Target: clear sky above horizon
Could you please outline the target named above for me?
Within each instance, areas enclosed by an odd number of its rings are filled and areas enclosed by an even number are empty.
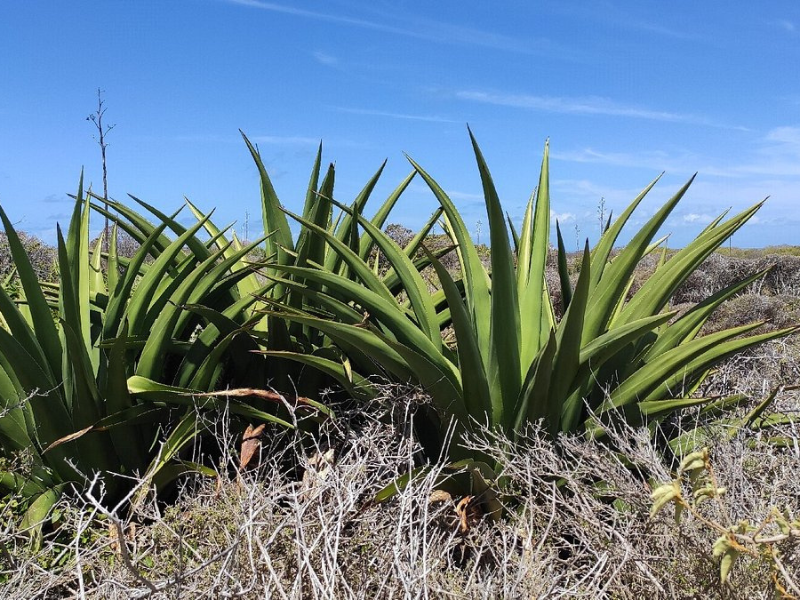
[[[242,129],[259,147],[284,206],[300,211],[316,147],[322,139],[325,161],[336,161],[336,198],[349,203],[385,159],[389,161],[373,200],[375,206],[411,171],[404,152],[423,165],[452,196],[470,227],[486,229],[479,178],[466,131],[469,124],[481,145],[506,210],[518,221],[537,180],[544,141],[550,138],[552,210],[562,223],[568,247],[597,234],[599,202],[617,215],[656,175],[666,172],[635,218],[638,225],[697,171],[699,176],[667,224],[671,246],[682,246],[727,207],[738,211],[771,196],[756,218],[733,238],[734,246],[800,245],[800,2],[603,2],[437,2],[365,0],[178,0],[126,2],[121,0],[2,0],[0,10],[0,203],[18,228],[53,242],[57,220],[66,225],[81,168],[96,192],[102,189],[100,154],[88,116],[95,110],[100,87],[107,106],[109,194],[120,200],[131,194],[166,211],[178,210],[185,196],[206,211],[216,207],[215,223],[236,222],[236,230],[254,237],[261,230],[257,171],[237,130]],[[414,182],[390,220],[414,229],[424,222],[436,204],[421,182]]]

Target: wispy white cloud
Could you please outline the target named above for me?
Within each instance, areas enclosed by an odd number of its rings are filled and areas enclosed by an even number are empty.
[[[455,190],[447,190],[446,192],[448,196],[453,200],[457,200],[471,202],[484,203],[484,197],[482,194],[476,193],[463,192]]]
[[[665,225],[676,228],[685,227],[687,230],[696,232],[716,219],[720,215],[714,215],[702,213],[691,213],[680,216],[677,216],[668,220]],[[762,226],[786,224],[791,221],[785,218],[779,219],[772,217],[766,217],[758,214],[751,217],[744,227]]]
[[[473,90],[462,90],[455,93],[456,97],[463,100],[495,105],[557,113],[610,116],[692,124],[729,129],[747,130],[743,127],[721,124],[702,116],[657,110],[616,102],[607,98],[592,96],[583,98],[544,96],[525,94],[497,93]]]
[[[311,145],[316,146],[320,144],[320,139],[311,137],[295,136],[276,136],[263,135],[259,136],[248,136],[251,141],[255,143],[275,145]]]
[[[764,137],[765,142],[773,142],[784,146],[790,148],[793,153],[800,153],[800,127],[786,126],[782,126],[770,130]]]
[[[800,182],[795,179],[765,179],[754,177],[737,180],[731,180],[712,178],[699,178],[692,187],[690,193],[694,207],[703,206],[702,210],[693,211],[710,214],[719,213],[729,206],[734,206],[733,213],[767,198],[765,205],[761,210],[762,216],[779,217],[786,221],[796,222],[800,221],[800,211],[797,200],[800,196]]]
[[[660,150],[634,152],[618,152],[599,150],[589,147],[551,153],[551,159],[568,162],[588,163],[620,167],[650,169],[655,172],[664,171],[673,175],[688,175],[695,173],[705,176],[735,179],[742,179],[753,175],[791,178],[800,177],[800,146],[796,147],[789,144],[763,144],[762,148],[753,153],[747,161],[734,162],[724,157],[709,157],[683,151],[668,152]]]
[[[738,179],[756,176],[762,177],[794,179],[800,178],[800,126],[780,126],[772,129],[756,139],[749,157],[733,161],[723,157],[710,157],[680,150],[668,152],[660,150],[634,152],[616,152],[601,150],[589,147],[573,150],[551,152],[551,159],[569,162],[593,163],[619,167],[648,168],[663,170],[675,174],[699,172],[703,176]],[[738,156],[744,152],[737,152]]]
[[[554,10],[573,19],[581,19],[594,21],[600,25],[633,31],[639,31],[664,37],[684,40],[705,41],[709,40],[684,29],[679,29],[668,27],[662,23],[651,20],[647,20],[633,15],[631,10],[626,10],[624,3],[606,2],[593,2],[591,3],[560,3],[556,6],[549,6],[549,10]]]
[[[797,33],[797,27],[795,23],[788,20],[782,19],[774,22],[775,25],[784,31],[788,33],[793,34]]]
[[[800,178],[800,128],[794,127],[781,127],[771,130],[763,139],[761,145],[756,154],[750,161],[744,163],[732,165],[725,174],[730,176],[753,175],[793,178]]]
[[[452,200],[461,201],[468,203],[484,203],[484,197],[481,193],[473,192],[466,192],[452,189],[448,189],[444,191]],[[414,180],[409,186],[408,190],[416,194],[428,196],[432,199],[434,198],[429,187],[420,180]],[[438,206],[438,201],[434,203]]]
[[[683,155],[678,156],[659,150],[634,153],[597,150],[590,147],[580,149],[551,152],[551,159],[568,162],[601,164],[612,166],[651,169],[655,172],[667,170],[667,171],[680,173],[690,171],[692,162],[691,157]]]
[[[335,66],[339,64],[339,59],[335,56],[323,52],[317,51],[312,53],[313,58],[318,62],[324,65],[329,66]]]
[[[693,184],[678,210],[667,222],[667,227],[675,231],[677,245],[687,244],[686,235],[693,235],[731,206],[734,214],[768,197],[768,201],[758,215],[752,218],[743,233],[737,234],[744,245],[766,245],[764,228],[783,228],[783,235],[800,222],[800,126],[787,125],[773,128],[756,137],[746,146],[747,154],[738,146],[730,156],[739,156],[739,160],[733,160],[728,156],[704,156],[680,149],[632,153],[612,152],[588,148],[565,152],[552,152],[551,159],[627,167],[665,169],[670,175],[679,174],[685,177],[696,170],[700,176]],[[551,195],[563,210],[576,215],[575,223],[584,228],[593,227],[598,217],[582,215],[580,207],[593,205],[601,197],[605,197],[608,209],[613,208],[616,215],[640,190],[616,190],[590,177],[583,179],[551,180]],[[656,194],[651,201],[657,203],[674,193],[674,185],[660,185],[650,194]],[[648,216],[646,207],[640,207],[634,214],[630,227],[635,227]]]
[[[715,217],[707,214],[690,213],[683,215],[682,220],[685,223],[690,223],[707,224],[712,222]]]
[[[703,39],[700,36],[679,30],[668,28],[658,24],[651,22],[636,20],[629,20],[624,22],[620,22],[621,25],[628,28],[657,34],[662,36],[677,39],[698,41]]]
[[[216,134],[194,133],[196,134],[185,134],[166,137],[159,137],[158,140],[163,141],[198,143],[230,143],[236,139],[232,136],[228,136]],[[155,139],[148,136],[144,136],[145,139]]]
[[[423,115],[391,112],[378,110],[335,106],[332,109],[342,112],[354,114],[383,117],[396,119],[446,123],[460,123],[460,121],[455,120],[436,115]]]
[[[724,177],[765,176],[783,178],[800,178],[800,127],[794,126],[782,126],[770,129],[759,141],[756,150],[748,160],[704,170],[710,174]]]
[[[166,138],[158,138],[159,141],[168,141],[186,143],[222,143],[224,144],[241,143],[241,137],[232,135],[206,134],[192,134],[178,135]],[[248,135],[248,139],[255,143],[274,145],[286,145],[290,146],[303,145],[319,145],[320,139],[318,138],[292,135],[288,136],[255,135]]]
[[[137,138],[151,142],[173,142],[193,144],[242,144],[242,138],[237,135],[221,135],[214,133],[188,133],[190,134],[167,136],[141,136]],[[297,135],[248,135],[247,138],[252,142],[258,144],[266,144],[274,146],[317,146],[321,142],[319,138]],[[352,143],[341,139],[337,144],[348,145]]]
[[[555,223],[557,221],[561,224],[572,222],[576,221],[576,215],[571,212],[565,212],[559,213],[551,209],[550,212],[550,216],[551,222]]]
[[[396,14],[380,13],[381,20],[372,20],[300,8],[294,6],[261,0],[219,0],[227,3],[309,19],[329,22],[419,39],[437,43],[475,46],[526,54],[537,54],[546,53],[560,58],[573,59],[577,56],[573,50],[545,39],[527,39],[523,40],[500,34],[463,26],[442,22]]]
[[[552,179],[550,183],[552,197],[557,198],[558,202],[565,201],[582,206],[598,206],[602,198],[605,203],[605,212],[617,212],[635,198],[642,190],[646,181],[642,181],[642,186],[625,188],[614,187],[587,179]]]

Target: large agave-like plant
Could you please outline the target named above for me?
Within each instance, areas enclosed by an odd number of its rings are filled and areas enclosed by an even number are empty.
[[[231,276],[237,285],[230,291],[237,297],[229,309],[238,315],[238,328],[245,325],[271,360],[261,366],[264,377],[272,386],[312,394],[324,385],[317,375],[321,372],[335,378],[358,397],[371,393],[365,380],[349,368],[349,361],[319,330],[277,318],[256,308],[257,300],[288,310],[326,311],[329,298],[316,296],[322,291],[331,292],[297,273],[281,278],[289,267],[319,267],[353,281],[360,281],[365,268],[380,277],[395,296],[404,293],[403,282],[392,268],[379,276],[376,244],[371,233],[357,226],[384,168],[385,162],[368,181],[347,209],[338,210],[333,201],[335,170],[332,163],[323,174],[322,165],[322,145],[318,148],[306,191],[302,215],[287,213],[279,199],[256,146],[242,133],[260,177],[262,218],[264,235],[260,249],[266,258],[257,265],[252,256],[242,252],[242,244],[234,233],[229,239],[197,208],[187,201],[189,208],[210,238],[207,243],[191,237],[193,251],[209,253],[211,248],[217,248],[226,259],[235,258],[231,265]],[[105,209],[106,200],[95,196],[94,209],[115,221],[132,237],[142,243],[154,232],[155,225],[123,204],[111,201],[109,210]],[[381,229],[404,191],[416,174],[413,170],[386,198],[369,220],[375,230]],[[442,213],[440,209],[433,213],[426,224],[406,246],[407,256],[415,256],[415,264],[420,270],[431,263],[427,257],[417,255],[421,244]],[[200,333],[206,349],[214,348],[220,333],[214,322]],[[160,220],[166,220],[177,233],[187,230],[171,217],[134,198]],[[315,368],[302,371],[290,368],[288,357]],[[288,214],[302,224],[296,239],[289,225]],[[168,241],[161,235],[152,247],[157,256]],[[342,256],[343,247],[358,259],[354,261]],[[434,255],[441,256],[452,248],[441,248]],[[362,314],[352,314],[355,323],[362,319]],[[188,379],[184,377],[174,384],[185,385]],[[240,330],[230,322],[227,331]],[[341,302],[348,303],[349,298],[340,298]]]
[[[634,294],[630,294],[636,264],[657,246],[654,238],[691,183],[684,185],[616,255],[612,251],[622,229],[655,181],[649,185],[605,232],[595,248],[584,250],[577,285],[571,289],[562,246],[560,257],[565,313],[557,320],[544,277],[549,248],[550,213],[548,151],[546,146],[536,195],[529,201],[521,230],[510,236],[494,184],[475,138],[471,138],[482,183],[490,227],[491,267],[487,271],[453,202],[431,176],[412,159],[411,164],[437,198],[460,259],[460,285],[433,256],[429,256],[441,283],[445,306],[437,306],[416,266],[407,254],[360,215],[353,215],[384,253],[402,283],[408,299],[401,301],[348,248],[332,246],[361,278],[357,282],[321,266],[278,266],[274,268],[313,283],[324,291],[314,293],[326,305],[333,319],[293,310],[284,313],[289,320],[320,330],[346,350],[357,348],[358,366],[377,363],[394,379],[419,382],[431,396],[441,421],[427,424],[425,441],[431,458],[435,458],[451,418],[460,431],[471,429],[476,421],[497,428],[513,439],[525,422],[543,420],[549,433],[584,431],[600,435],[605,419],[622,418],[632,424],[658,419],[683,408],[727,401],[723,399],[696,397],[693,392],[715,364],[744,349],[792,333],[796,328],[758,333],[759,322],[700,337],[702,325],[719,305],[764,273],[758,273],[715,294],[679,317],[669,310],[670,297],[688,276],[759,209],[760,203],[727,220],[718,217],[690,245],[666,258]],[[455,348],[442,343],[441,329],[451,323],[457,340]],[[462,451],[454,445],[450,457],[462,458]],[[330,236],[319,230],[321,241],[330,241]],[[308,293],[299,283],[289,286]],[[362,313],[368,318],[356,323]]]
[[[178,459],[204,429],[202,412],[224,409],[246,421],[271,422],[287,427],[296,426],[292,414],[264,387],[279,387],[285,392],[319,389],[325,381],[312,377],[322,370],[339,378],[349,365],[319,332],[263,314],[257,299],[305,310],[322,309],[309,295],[298,295],[268,276],[278,272],[269,267],[260,274],[250,260],[260,244],[270,261],[285,266],[320,265],[349,278],[349,266],[317,236],[313,228],[329,230],[336,242],[354,250],[366,263],[375,255],[370,235],[360,235],[349,213],[332,214],[333,166],[321,177],[321,146],[316,156],[303,213],[306,222],[296,243],[257,149],[245,138],[260,175],[265,236],[244,244],[187,201],[196,221],[190,226],[138,199],[133,199],[150,214],[149,219],[123,203],[79,190],[66,238],[58,231],[59,282],[39,282],[12,224],[0,208],[20,288],[13,299],[3,285],[0,294],[0,443],[4,457],[23,450],[32,454],[33,466],[25,472],[0,472],[1,487],[27,496],[30,507],[28,523],[39,522],[69,483],[81,483],[96,473],[143,476],[161,487],[186,469],[202,468]],[[102,238],[90,249],[89,232],[90,207],[115,223],[107,254],[102,252]],[[300,375],[279,358],[289,351],[312,352],[305,362],[318,368]],[[382,226],[413,173],[387,199],[372,218],[376,228]],[[103,478],[108,501],[115,502],[131,484],[114,476]],[[120,229],[140,244],[132,258],[122,258],[116,248]],[[380,175],[382,167],[353,202],[350,211],[361,213]],[[389,271],[384,278],[396,294],[402,292],[398,278]],[[329,409],[306,397],[302,405],[324,415]],[[407,248],[413,253],[437,217]],[[171,433],[157,444],[164,430]]]
[[[90,251],[89,232],[90,196],[80,186],[66,238],[58,231],[59,282],[39,282],[17,234],[2,208],[0,213],[19,280],[19,293],[14,300],[0,287],[0,447],[5,458],[22,452],[31,457],[23,471],[0,471],[1,488],[23,495],[30,506],[25,521],[31,525],[39,523],[69,484],[80,484],[100,473],[107,501],[115,503],[129,491],[136,475],[161,488],[187,469],[202,469],[181,459],[181,452],[204,430],[203,412],[225,410],[245,420],[295,427],[295,419],[277,397],[257,391],[266,384],[264,359],[252,351],[259,349],[247,331],[264,317],[249,309],[256,299],[238,289],[250,272],[241,267],[257,242],[233,249],[230,243],[219,243],[222,231],[203,242],[197,232],[212,228],[209,217],[202,216],[189,228],[145,205],[161,222],[155,226],[126,206],[110,202],[118,212],[103,273],[102,238]],[[131,259],[122,259],[117,252],[117,226],[136,233],[141,245]],[[323,414],[328,409],[307,398],[303,405]],[[261,283],[256,292],[265,293],[272,284]],[[168,228],[176,234],[174,240],[165,235]]]
[[[348,323],[358,324],[365,317],[352,306],[351,297],[347,291],[336,290],[306,275],[308,269],[334,274],[341,280],[357,286],[365,280],[378,282],[391,298],[412,292],[405,288],[406,280],[394,267],[381,272],[379,258],[386,236],[381,230],[399,199],[417,173],[413,170],[388,196],[368,220],[362,215],[386,163],[375,172],[348,208],[333,201],[335,170],[331,163],[323,177],[321,171],[321,145],[318,151],[306,193],[302,215],[291,213],[282,206],[257,149],[245,136],[245,141],[260,174],[264,231],[270,233],[265,242],[266,259],[258,275],[267,277],[271,284],[262,292],[252,283],[242,292],[252,299],[257,296],[272,309],[301,314],[335,314]],[[335,379],[356,397],[366,397],[374,393],[365,376],[380,373],[368,358],[368,353],[338,340],[338,346],[321,330],[297,320],[287,320],[268,310],[266,319],[253,329],[253,335],[264,349],[262,353],[284,365],[291,360],[313,368],[294,373],[292,385],[309,393],[320,386],[314,372],[321,372]],[[424,269],[437,257],[451,251],[452,247],[439,248],[431,257],[419,254],[421,244],[442,214],[438,209],[402,250],[416,271]],[[445,298],[440,294],[437,306],[442,313],[440,327],[446,323]],[[288,217],[301,224],[298,236],[294,240]],[[351,360],[365,367],[359,372],[353,372]],[[284,374],[293,372],[284,366],[279,372]]]

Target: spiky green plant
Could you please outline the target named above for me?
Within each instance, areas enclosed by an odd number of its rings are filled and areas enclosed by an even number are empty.
[[[544,276],[549,247],[550,213],[548,150],[546,145],[536,196],[530,198],[520,232],[510,237],[498,195],[482,153],[470,132],[482,184],[490,228],[491,266],[487,271],[455,206],[439,184],[415,161],[408,159],[440,203],[448,230],[458,250],[463,291],[435,257],[429,256],[441,283],[447,312],[437,308],[418,269],[403,250],[360,215],[353,215],[388,259],[406,291],[408,301],[400,302],[350,249],[332,246],[359,276],[358,282],[320,266],[274,266],[277,270],[316,284],[333,317],[325,318],[299,311],[283,311],[286,319],[322,331],[344,349],[358,348],[358,366],[365,365],[362,354],[395,379],[420,383],[430,395],[438,412],[424,429],[429,456],[436,458],[451,418],[460,432],[471,429],[475,421],[500,429],[513,439],[524,423],[542,419],[550,433],[585,431],[600,434],[604,420],[619,417],[632,424],[658,419],[682,408],[725,401],[721,399],[695,397],[694,391],[715,364],[744,349],[794,332],[796,327],[758,334],[759,322],[700,337],[699,332],[708,318],[720,304],[764,273],[758,273],[715,294],[679,317],[668,308],[671,296],[685,279],[717,248],[756,213],[761,203],[727,220],[718,217],[695,240],[660,264],[654,274],[631,295],[635,266],[656,247],[655,236],[690,185],[691,180],[670,199],[614,257],[612,251],[620,233],[655,181],[648,185],[614,223],[610,223],[594,250],[584,249],[579,278],[574,289],[570,288],[562,243],[560,256],[565,314],[557,321]],[[458,342],[454,349],[442,343],[441,328],[451,322]],[[286,283],[290,288],[307,293],[308,284]],[[347,305],[334,304],[333,297],[351,299]],[[463,457],[458,446],[452,446],[451,457]],[[356,314],[367,314],[365,322],[354,323]],[[324,242],[331,239],[324,231],[316,231]]]
[[[39,523],[69,484],[80,484],[101,473],[107,502],[116,502],[128,492],[136,475],[161,487],[188,469],[202,468],[181,460],[180,452],[205,430],[203,412],[225,410],[244,419],[295,427],[284,406],[253,393],[244,398],[224,390],[229,386],[253,388],[264,384],[264,359],[251,351],[259,348],[245,331],[263,317],[246,310],[256,299],[242,296],[236,286],[248,273],[238,268],[254,244],[230,252],[230,244],[217,245],[217,237],[205,242],[196,235],[203,226],[210,227],[208,216],[186,229],[164,214],[158,227],[150,224],[134,211],[115,203],[117,223],[142,232],[140,248],[130,260],[123,261],[116,252],[116,226],[109,245],[107,276],[102,272],[101,240],[89,251],[90,198],[80,185],[66,238],[58,228],[59,281],[53,285],[39,282],[16,231],[1,208],[0,212],[19,279],[20,292],[14,300],[0,287],[0,447],[5,457],[23,451],[30,460],[22,471],[0,471],[0,487],[23,496],[29,506],[25,521],[31,525]],[[314,401],[304,403],[323,414],[328,410]],[[177,234],[173,240],[164,233],[168,226]],[[273,284],[262,284],[259,290],[262,294]]]
[[[257,149],[244,137],[260,174],[265,235],[252,243],[242,243],[187,201],[196,221],[187,227],[148,203],[132,198],[151,215],[147,218],[126,204],[79,191],[66,239],[59,231],[60,282],[39,282],[14,228],[0,209],[21,286],[13,300],[4,288],[0,297],[0,443],[4,455],[30,450],[34,466],[25,473],[0,473],[0,485],[28,497],[31,524],[40,520],[67,485],[104,472],[107,499],[115,502],[130,484],[109,474],[140,474],[161,487],[190,466],[179,455],[204,431],[202,412],[225,409],[247,421],[269,421],[291,428],[295,422],[285,407],[258,390],[273,385],[286,391],[321,388],[326,380],[290,371],[280,357],[287,351],[311,352],[304,362],[347,382],[348,363],[320,332],[265,315],[256,305],[258,299],[306,310],[325,310],[308,294],[300,295],[266,276],[277,272],[270,268],[260,274],[249,258],[260,243],[269,259],[285,266],[323,265],[345,277],[353,277],[348,264],[314,233],[314,228],[329,231],[334,240],[378,267],[370,235],[360,235],[350,214],[333,215],[334,166],[321,178],[321,145],[314,164],[303,211],[306,221],[296,242]],[[90,207],[115,223],[108,253],[101,253],[102,239],[90,250],[89,234]],[[376,228],[382,226],[413,173],[390,195],[373,217]],[[117,230],[125,231],[140,247],[129,260],[117,253]],[[362,211],[382,171],[382,166],[350,206],[355,215]],[[412,256],[437,217],[434,213],[427,228],[410,243],[407,250]],[[400,280],[390,270],[383,278],[395,293],[402,293]],[[302,404],[325,416],[328,409],[307,397]],[[160,445],[156,443],[164,430],[172,432]],[[265,345],[267,358],[256,352]]]
[[[282,360],[285,351],[308,353],[305,362],[345,382],[348,368],[338,352],[318,331],[287,323],[256,309],[257,300],[308,310],[324,310],[310,294],[302,295],[287,289],[285,283],[269,276],[277,273],[274,266],[256,270],[249,252],[258,246],[270,263],[286,266],[320,265],[351,278],[350,267],[331,249],[331,244],[350,247],[366,263],[375,258],[370,235],[360,235],[351,215],[343,212],[334,213],[332,201],[335,174],[333,165],[322,171],[322,145],[318,149],[306,192],[302,219],[304,223],[295,241],[282,207],[257,148],[242,134],[260,176],[262,217],[265,236],[246,247],[235,235],[220,229],[202,212],[187,200],[187,205],[197,220],[191,234],[171,216],[137,199],[133,198],[159,221],[165,223],[178,235],[189,235],[184,242],[193,255],[212,262],[224,259],[224,264],[216,267],[217,280],[204,280],[205,289],[189,282],[182,291],[191,295],[173,299],[159,318],[159,335],[146,350],[138,376],[183,388],[191,386],[195,368],[211,359],[217,371],[204,371],[200,381],[204,389],[218,379],[222,366],[217,359],[224,345],[235,343],[246,350],[255,350],[253,338],[270,358],[253,369],[253,355],[239,354],[246,359],[227,363],[234,371],[226,381],[236,383],[256,373],[260,376],[259,383],[308,394],[316,393],[325,383],[315,370],[290,369],[291,362]],[[93,208],[113,221],[141,245],[153,236],[149,253],[159,261],[170,241],[153,223],[124,204],[95,196]],[[380,228],[413,177],[413,172],[388,196],[371,220]],[[206,319],[191,353],[168,341],[184,332],[188,324],[198,323],[199,317]],[[363,211],[383,170],[382,165],[351,204],[350,210],[358,214]],[[226,309],[215,314],[197,306],[199,297],[206,293]],[[409,243],[407,251],[413,254],[440,213],[435,213],[421,233]],[[164,380],[165,357],[181,362],[180,367],[171,380]],[[390,272],[384,278],[397,294],[402,292],[397,276]],[[330,232],[332,244],[321,243],[314,228]],[[198,235],[202,229],[209,239],[204,241]],[[245,329],[252,334],[252,338],[239,335]],[[144,331],[132,331],[128,334],[142,336]],[[142,263],[138,268],[143,272],[150,267]]]
[[[264,232],[270,233],[265,243],[265,267],[258,273],[274,283],[261,293],[252,285],[245,291],[252,297],[258,296],[269,308],[308,314],[334,314],[347,323],[358,324],[365,316],[351,307],[351,298],[346,291],[337,290],[304,275],[307,269],[321,269],[353,284],[364,281],[378,281],[390,298],[409,293],[405,280],[394,267],[380,273],[379,257],[385,235],[381,230],[399,199],[416,174],[413,170],[388,196],[368,220],[362,215],[385,166],[385,161],[348,207],[339,205],[333,198],[335,171],[332,163],[322,177],[320,145],[306,191],[302,216],[286,211],[279,200],[257,148],[242,134],[260,175]],[[253,335],[264,349],[264,354],[283,365],[293,361],[313,368],[294,373],[292,384],[308,392],[321,386],[313,372],[319,371],[336,380],[356,397],[370,396],[374,393],[366,378],[380,372],[360,348],[340,342],[341,348],[320,330],[298,321],[276,317],[268,311],[268,317],[253,329]],[[438,209],[402,250],[416,271],[431,265],[431,258],[419,254],[421,244],[441,215]],[[443,298],[440,294],[437,305],[440,327],[448,320]],[[293,238],[287,215],[300,224],[299,234]],[[437,258],[451,251],[453,247],[442,247],[434,253]],[[363,367],[359,373],[352,370],[350,361],[356,361]],[[284,374],[293,372],[285,366],[279,370]]]

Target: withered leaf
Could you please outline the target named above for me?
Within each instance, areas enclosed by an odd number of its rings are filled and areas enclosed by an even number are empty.
[[[260,437],[265,427],[263,423],[254,428],[252,425],[248,425],[243,435],[240,453],[240,470],[244,470],[251,461],[253,457],[259,449],[261,445]]]

